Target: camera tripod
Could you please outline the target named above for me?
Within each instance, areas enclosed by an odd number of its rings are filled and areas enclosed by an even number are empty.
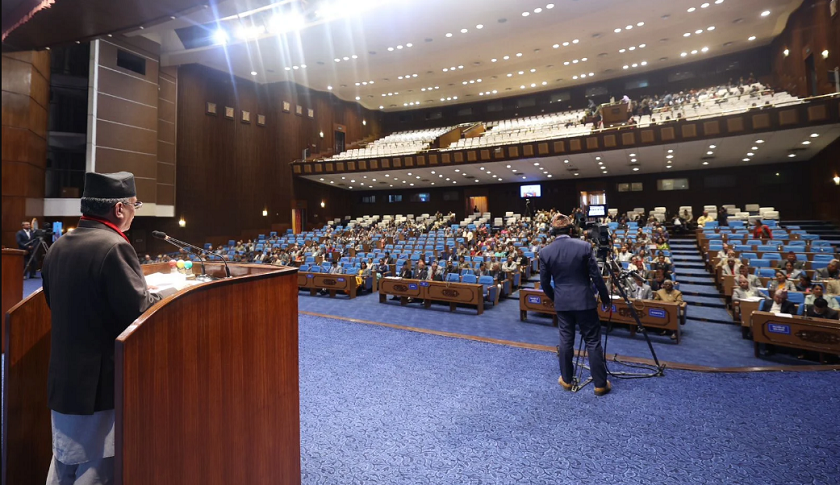
[[[618,355],[613,356],[612,362],[631,367],[645,370],[648,372],[619,372],[611,371],[607,365],[607,375],[621,379],[634,379],[664,376],[665,366],[660,363],[656,354],[649,336],[629,298],[623,288],[622,281],[628,276],[617,276],[613,267],[618,266],[616,261],[604,258],[603,272],[610,277],[610,284],[616,287],[620,296],[624,301],[637,325],[638,331],[642,333],[645,338],[655,364],[644,364],[623,362],[619,360]],[[583,362],[584,339],[581,334],[580,341],[574,363],[574,371],[571,391],[577,392],[592,382],[591,376],[583,380],[583,369],[590,369]],[[612,319],[610,317],[604,339],[603,351],[606,367],[606,361],[608,337],[612,330]],[[558,363],[560,358],[560,346],[557,347]],[[603,304],[612,305],[612,302],[600,302]]]
[[[24,268],[24,277],[30,273],[30,269],[37,259],[38,254],[42,249],[45,255],[49,248],[43,238],[43,237],[39,236],[30,241],[29,245],[31,253]],[[36,271],[32,271],[33,274]]]

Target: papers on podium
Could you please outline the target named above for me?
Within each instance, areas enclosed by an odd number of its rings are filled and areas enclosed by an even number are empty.
[[[185,274],[177,273],[164,273],[159,272],[146,275],[146,283],[152,293],[160,294],[163,299],[175,293],[186,287],[194,285],[199,283],[194,281],[188,281]]]

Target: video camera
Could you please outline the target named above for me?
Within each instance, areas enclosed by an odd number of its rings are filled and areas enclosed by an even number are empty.
[[[46,228],[40,229],[33,231],[33,239],[41,238],[47,241],[52,241],[54,232],[51,226]]]
[[[591,223],[586,225],[585,229],[587,232],[587,239],[595,243],[597,249],[596,256],[599,261],[606,261],[610,256],[612,249],[612,242],[609,227],[605,224]]]

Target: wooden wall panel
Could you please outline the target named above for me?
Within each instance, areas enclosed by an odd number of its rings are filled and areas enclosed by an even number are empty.
[[[308,90],[289,82],[261,85],[200,65],[184,65],[172,74],[177,83],[177,125],[172,128],[176,139],[177,168],[164,172],[163,162],[167,156],[163,144],[158,143],[158,204],[175,206],[175,217],[171,219],[151,218],[135,218],[134,228],[147,231],[161,230],[186,241],[217,244],[233,238],[251,238],[278,228],[291,227],[291,215],[295,200],[308,201],[307,218],[310,224],[345,215],[352,202],[345,195],[346,191],[298,179],[293,182],[290,162],[301,158],[302,149],[309,147],[313,154],[333,144],[335,123],[344,125],[347,143],[381,133],[380,114],[361,109],[357,104],[344,102],[327,93]],[[170,249],[156,241],[148,241],[150,252],[162,252]],[[235,120],[225,119],[224,106],[235,107]],[[206,102],[217,103],[217,115],[206,114]],[[178,190],[165,189],[163,184],[173,176]],[[251,123],[241,123],[242,110],[251,113]],[[257,115],[265,115],[266,126],[256,124]],[[299,103],[303,108],[303,116],[295,115],[295,107]],[[283,112],[283,101],[291,104],[290,112]],[[183,216],[187,227],[179,228],[178,221]],[[308,116],[308,109],[314,109],[314,118]],[[324,132],[324,138],[318,137],[319,130]]]
[[[49,90],[49,51],[2,53],[2,245],[16,249],[15,234],[21,227],[21,222],[43,214],[39,213],[27,213],[27,207],[42,207],[42,204],[26,204],[27,199],[39,200],[44,198]]]
[[[833,93],[835,89],[828,76],[828,71],[840,65],[840,15],[830,16],[829,11],[830,0],[804,0],[802,4],[788,19],[787,25],[783,32],[772,41],[770,55],[775,88],[787,91],[802,98],[809,95],[810,88],[807,81],[806,58],[812,55],[817,78],[817,95]],[[829,50],[830,56],[825,60],[821,55],[822,50]],[[783,55],[786,48],[789,52],[788,56]]]
[[[167,67],[160,70],[158,78],[159,94],[158,98],[157,129],[157,153],[156,204],[164,206],[174,206],[175,201],[176,179],[175,175],[177,155],[176,125],[177,121],[177,68]]]

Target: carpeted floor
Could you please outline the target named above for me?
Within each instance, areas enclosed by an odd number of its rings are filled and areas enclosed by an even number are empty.
[[[303,484],[556,484],[560,483],[653,484],[822,484],[835,483],[840,469],[840,398],[834,390],[840,382],[837,372],[799,373],[709,374],[669,371],[661,378],[614,382],[614,392],[596,399],[591,386],[574,395],[557,386],[558,368],[554,354],[301,315],[301,424]]]

